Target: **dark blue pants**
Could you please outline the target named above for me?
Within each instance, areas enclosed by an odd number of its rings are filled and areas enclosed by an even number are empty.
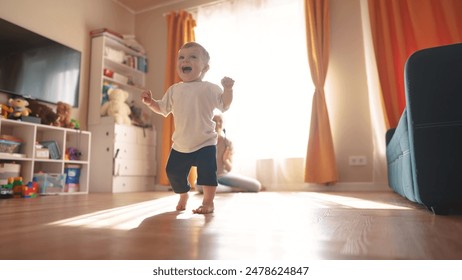
[[[175,193],[187,193],[191,188],[188,182],[188,176],[192,165],[197,167],[197,185],[214,186],[218,186],[216,171],[217,173],[216,154],[216,146],[207,146],[191,153],[182,153],[172,149],[170,153],[166,168],[166,172],[171,185]]]

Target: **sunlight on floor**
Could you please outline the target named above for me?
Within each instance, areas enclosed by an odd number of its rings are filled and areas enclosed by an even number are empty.
[[[68,226],[94,228],[103,228],[121,230],[130,230],[136,228],[146,219],[163,213],[172,212],[177,201],[177,196],[169,196],[153,200],[100,211],[54,222],[48,225],[61,226]],[[300,193],[296,195],[297,199],[303,199],[303,195],[317,200],[321,203],[314,206],[319,208],[329,207],[327,203],[332,203],[356,209],[380,209],[403,210],[410,210],[412,208],[356,198],[348,196],[337,195],[326,193],[309,192],[305,193]],[[191,213],[187,211],[183,211],[176,215],[175,219],[180,220],[185,220],[192,219],[199,216]],[[266,192],[262,203],[268,199],[277,199],[278,196],[273,196]]]
[[[356,198],[349,196],[344,195],[344,196],[325,193],[317,193],[317,192],[309,193],[312,197],[326,201],[335,203],[349,207],[359,209],[381,209],[404,210],[411,210],[412,208],[401,206],[384,203],[377,202],[369,200],[362,199]]]
[[[153,200],[105,210],[100,211],[50,223],[49,225],[84,227],[91,228],[105,228],[121,230],[129,230],[138,227],[145,219],[162,213],[171,212],[175,206],[178,198],[175,196],[169,196]]]

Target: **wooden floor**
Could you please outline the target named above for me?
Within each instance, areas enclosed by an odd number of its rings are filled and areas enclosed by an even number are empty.
[[[202,198],[200,194],[192,194],[186,211],[173,211],[178,197],[170,192],[150,192],[126,194],[101,194],[50,196],[28,199],[0,199],[0,260],[41,259],[92,260],[96,259],[119,260],[145,259],[182,260],[211,259],[216,260],[273,260],[306,259],[317,260],[378,259],[462,259],[462,216],[437,216],[391,192],[356,192],[340,193],[282,192],[217,194],[215,213],[207,215],[194,215],[190,211],[199,205]]]

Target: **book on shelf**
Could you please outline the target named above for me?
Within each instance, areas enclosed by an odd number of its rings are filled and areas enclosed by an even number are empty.
[[[49,153],[50,159],[60,159],[61,157],[61,152],[58,145],[56,141],[52,140],[50,141],[43,141],[39,142],[40,144],[49,150]]]
[[[146,57],[137,57],[137,68],[138,70],[143,72],[146,73],[148,72],[148,61]]]

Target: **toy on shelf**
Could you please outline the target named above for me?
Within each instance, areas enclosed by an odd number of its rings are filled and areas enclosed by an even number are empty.
[[[58,102],[57,105],[56,111],[59,118],[58,119],[58,123],[60,127],[69,128],[74,128],[75,124],[71,121],[71,114],[72,106],[69,104],[62,102]]]
[[[27,117],[31,113],[31,109],[29,107],[28,109],[29,102],[26,100],[22,98],[10,98],[9,101],[9,105],[13,108],[13,112],[9,114],[8,118],[13,119],[18,119],[22,117]]]
[[[74,125],[74,129],[80,129],[80,125],[79,121],[75,119],[71,119],[71,123]]]
[[[9,115],[9,114],[13,112],[13,108],[4,104],[0,104],[0,117],[3,118],[7,119]]]
[[[40,119],[40,123],[43,124],[55,126],[58,126],[58,119],[59,117],[51,108],[44,104],[42,104],[35,100],[30,99],[26,100],[29,102],[29,106],[28,106],[31,110],[30,116],[32,116],[36,117]]]
[[[81,154],[81,153],[78,149],[71,147],[70,147],[66,149],[65,158],[65,160],[80,160]]]
[[[109,97],[109,101],[103,104],[100,109],[100,115],[103,116],[107,115],[113,117],[116,123],[119,124],[131,125],[131,120],[130,118],[131,110],[129,106],[126,102],[129,96],[129,93],[121,89],[116,88],[114,89],[109,89],[108,91]]]

